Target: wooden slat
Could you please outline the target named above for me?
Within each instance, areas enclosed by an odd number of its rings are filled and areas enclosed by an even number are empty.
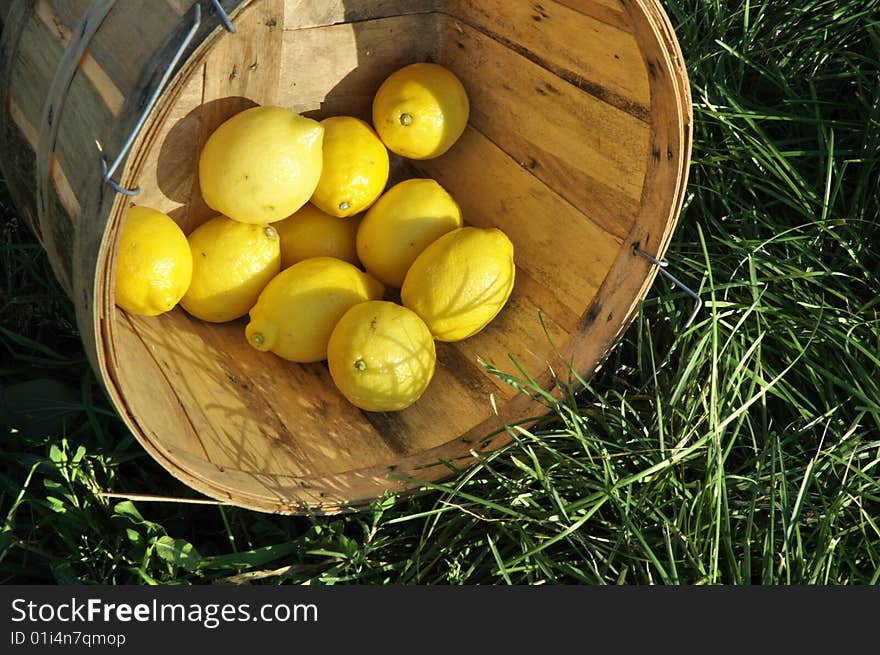
[[[92,4],[92,0],[34,0],[35,10],[40,19],[56,33],[58,39],[62,41],[69,38],[72,28],[77,25]]]
[[[43,245],[46,249],[54,272],[65,291],[70,294],[73,288],[74,266],[73,244],[76,236],[76,227],[74,222],[69,219],[68,211],[58,192],[56,184],[49,184],[45,197],[44,215],[41,222],[41,228]]]
[[[62,166],[58,163],[57,158],[53,155],[49,165],[49,179],[54,188],[65,211],[66,215],[74,225],[79,219],[81,210],[81,206],[71,183]]]
[[[21,175],[31,183],[31,185],[36,174],[34,169],[36,162],[34,154],[38,146],[39,136],[37,129],[27,118],[11,94],[8,98],[8,115],[13,124],[18,128],[26,143],[26,147],[17,149],[14,154],[15,158],[29,157],[33,163],[24,170],[32,172],[29,176]],[[59,200],[67,215],[74,219],[80,212],[80,205],[69,179],[61,166],[53,158],[49,166],[49,174]],[[30,191],[32,192],[32,186],[28,185]]]
[[[280,90],[279,102],[295,111],[318,118],[343,114],[356,116],[370,122],[373,96],[386,77],[408,63],[437,59],[436,15],[413,15],[372,20],[326,27],[286,31],[284,37],[284,55],[281,61],[281,77],[284,82]]]
[[[70,40],[72,27],[77,24],[88,8],[90,0],[75,0],[68,2],[59,2],[59,0],[34,0],[34,15],[39,18],[63,47],[67,46]]]
[[[205,443],[209,459],[216,464],[254,472],[283,475],[307,475],[322,474],[375,465],[404,454],[442,443],[457,435],[455,422],[442,414],[474,404],[472,388],[465,388],[452,371],[440,372],[421,409],[395,414],[364,414],[351,407],[336,390],[324,364],[298,365],[283,361],[272,354],[253,351],[243,337],[243,322],[207,326],[179,311],[154,319],[131,318],[139,334],[150,343],[153,355],[174,388],[186,414]],[[149,395],[131,393],[135,382],[130,382],[128,395],[136,411],[139,404],[149,407]],[[414,430],[412,424],[419,423],[422,429]],[[433,430],[424,429],[434,421]]]
[[[274,103],[277,97],[280,80],[280,67],[284,14],[284,0],[264,0],[254,4],[236,20],[237,30],[250,34],[250,38],[242,39],[229,34],[217,43],[206,62],[204,74],[204,97],[207,102],[232,96],[239,96],[248,98],[259,104]]]
[[[149,344],[162,374],[168,378],[185,413],[204,443],[208,459],[216,465],[270,473],[288,472],[298,474],[309,469],[310,459],[291,445],[280,441],[283,428],[279,420],[259,399],[237,388],[235,375],[226,371],[220,360],[227,354],[209,348],[187,317],[182,315],[164,316],[155,321],[132,317],[132,325]],[[139,403],[132,402],[132,408],[138,416],[145,416],[144,410],[150,407],[149,396],[138,395]],[[128,394],[134,402],[136,396]],[[130,367],[127,376],[133,375]]]
[[[81,133],[83,118],[88,119],[86,129],[91,128],[90,135],[101,135],[101,128],[111,121],[112,117],[100,103],[99,94],[85,81],[79,63],[94,34],[99,30],[104,19],[113,6],[115,0],[96,0],[82,18],[75,32],[75,38],[63,43],[64,51],[58,61],[43,107],[37,155],[37,173],[36,186],[38,214],[44,234],[52,234],[47,229],[50,222],[61,221],[76,221],[77,216],[64,211],[56,216],[47,214],[49,186],[53,181],[53,168],[58,168],[56,157],[62,160],[61,168],[68,162],[81,162],[86,156]],[[46,246],[50,253],[57,251],[63,258],[72,258],[72,249],[72,241],[55,242],[47,237]],[[83,176],[89,175],[85,166],[68,167],[73,176],[73,187],[83,190]],[[68,210],[79,210],[79,202],[68,201],[62,205]],[[72,196],[71,183],[67,182],[64,190],[68,196]],[[65,118],[65,110],[69,106],[69,112]],[[81,78],[74,84],[75,77]]]
[[[676,93],[681,131],[678,148],[667,148],[667,160],[677,165],[680,171],[676,193],[677,200],[670,213],[672,219],[659,245],[658,251],[664,251],[668,247],[672,232],[684,202],[690,162],[693,127],[692,120],[693,111],[691,93],[684,57],[672,26],[660,5],[654,0],[640,0],[637,16],[644,15],[660,38],[664,53],[669,57],[670,71]]]
[[[413,163],[414,169],[439,181],[461,205],[465,223],[482,227],[501,227],[514,243],[516,261],[539,286],[533,301],[536,306],[543,307],[556,322],[572,327],[604,280],[610,265],[620,249],[621,240],[598,226],[589,213],[584,214],[473,128],[468,128],[458,143],[442,158]]]
[[[35,152],[38,144],[39,134],[37,129],[19,105],[10,92],[7,98],[7,112],[13,124],[17,126],[30,148]]]
[[[549,365],[557,369],[565,363],[558,353],[567,351],[570,332],[562,327],[540,306],[535,304],[524,291],[521,278],[515,282],[514,292],[499,315],[479,333],[454,345],[464,361],[477,362],[481,359],[494,366],[504,373],[521,376],[513,362],[517,362],[534,375],[546,371]],[[497,393],[502,399],[511,396],[511,387],[495,376],[490,377],[498,387]],[[477,415],[471,415],[471,428]]]
[[[558,4],[580,12],[597,20],[631,33],[632,27],[623,4],[618,0],[551,0],[551,4]]]
[[[473,28],[455,23],[449,18],[441,17],[441,62],[453,70],[461,79],[471,99],[471,124],[577,208],[590,212],[591,218],[606,231],[621,237],[630,230],[639,206],[646,158],[649,152],[649,126],[636,118],[562,81],[543,68]]]
[[[24,112],[33,122],[38,123],[53,79],[58,60],[61,56],[63,49],[60,40],[52,38],[52,33],[41,21],[29,20],[23,27],[18,49],[15,56],[16,65],[12,69],[9,81],[9,89]]]
[[[95,62],[95,67],[101,70],[101,78],[121,91],[129,89],[137,82],[145,66],[153,57],[158,46],[182,18],[180,9],[160,0],[116,0],[115,6],[106,19],[102,28],[89,43],[88,57]],[[61,5],[67,0],[53,0]]]
[[[592,17],[598,8],[607,19],[608,8],[591,2],[579,3],[585,11],[578,11],[550,0],[543,2],[511,2],[504,0],[452,0],[446,4],[447,12],[457,20],[490,34],[521,54],[551,71],[557,76],[609,103],[643,120],[648,119],[650,100],[649,80],[638,44],[630,32],[625,12],[613,12],[619,19],[612,25]]]
[[[36,233],[43,239],[39,223],[35,190],[36,168],[36,152],[39,139],[39,120],[54,71],[54,57],[60,56],[61,50],[60,44],[49,37],[41,44],[37,38],[45,33],[45,27],[34,17],[32,4],[18,2],[11,8],[2,36],[2,51],[3,59],[2,80],[6,113],[13,120],[4,125],[0,145],[3,151],[2,163],[6,184],[20,211],[28,217]],[[35,141],[33,131],[37,134]]]
[[[47,27],[57,35],[61,46],[66,48],[71,39],[71,29],[76,23],[88,7],[89,3],[84,0],[77,2],[64,2],[45,0],[38,0],[35,5],[35,12]],[[125,97],[109,75],[86,50],[82,55],[78,64],[83,73],[90,83],[98,92],[104,103],[113,115],[119,112]]]
[[[145,341],[144,336],[124,312],[118,311],[113,316],[114,357],[109,372],[114,378],[128,408],[136,407],[148,398],[154,408],[149,417],[147,430],[157,440],[166,442],[176,448],[203,458],[207,458],[207,453],[198,433],[177,399],[174,387],[154,358],[152,345]]]
[[[385,17],[432,12],[440,2],[436,0],[321,0],[317,2],[310,0],[286,0],[284,28],[293,30],[309,27],[315,27],[345,23],[351,23]]]
[[[0,26],[7,21],[7,16],[14,3],[14,0],[0,0]]]

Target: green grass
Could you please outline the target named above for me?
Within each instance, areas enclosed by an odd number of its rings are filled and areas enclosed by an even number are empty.
[[[880,266],[880,1],[772,0],[762,1],[666,0],[687,60],[695,103],[694,158],[685,208],[668,255],[678,277],[699,291],[707,303],[690,330],[678,332],[691,307],[687,297],[658,278],[634,325],[585,393],[547,404],[547,416],[530,429],[512,428],[514,441],[453,481],[411,498],[387,499],[360,513],[339,517],[282,517],[211,505],[107,498],[102,492],[196,498],[147,456],[113,414],[84,358],[70,306],[28,230],[4,200],[0,262],[0,373],[4,406],[0,463],[0,582],[189,583],[228,581],[245,583],[576,584],[877,584],[880,580]],[[653,365],[669,352],[669,364],[658,372]]]

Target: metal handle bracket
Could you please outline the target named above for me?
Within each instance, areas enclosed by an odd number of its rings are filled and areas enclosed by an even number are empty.
[[[649,261],[651,263],[659,267],[659,273],[671,281],[674,285],[680,289],[695,301],[695,306],[693,311],[689,318],[682,327],[682,331],[690,327],[693,323],[703,306],[703,300],[698,294],[670,273],[667,269],[669,262],[665,258],[659,260],[640,249],[638,244],[633,244],[634,253]]]
[[[658,267],[658,272],[696,302],[693,310],[686,322],[680,327],[679,332],[687,330],[694,322],[702,308],[704,303],[701,296],[673,275],[667,269],[670,263],[664,258],[659,260],[639,248],[639,244],[636,243],[632,245],[634,254],[643,258]],[[655,369],[655,374],[664,368],[668,363],[670,355],[669,351],[660,363]]]
[[[175,52],[168,66],[146,103],[142,112],[112,163],[108,164],[106,156],[102,153],[100,157],[100,163],[103,182],[119,193],[129,196],[135,196],[140,193],[140,188],[128,189],[118,184],[112,177],[132,146],[137,136],[144,125],[149,115],[168,83],[183,54],[192,41],[201,24],[201,5],[198,1],[194,7],[194,16],[193,23],[183,40]],[[235,33],[235,28],[227,13],[222,7],[219,0],[211,0],[214,9],[219,15],[221,21],[228,32]]]

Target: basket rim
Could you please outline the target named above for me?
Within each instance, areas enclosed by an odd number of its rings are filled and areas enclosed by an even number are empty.
[[[513,438],[505,426],[530,419],[537,404],[520,394],[507,401],[504,422],[492,415],[461,436],[433,448],[401,457],[391,471],[387,465],[371,466],[330,475],[304,476],[266,475],[298,491],[299,503],[269,491],[264,495],[225,485],[207,472],[218,467],[207,459],[197,461],[194,455],[170,450],[167,445],[155,439],[129,408],[118,376],[123,374],[111,365],[113,340],[109,288],[98,288],[98,280],[112,280],[111,257],[128,198],[117,196],[108,210],[107,221],[101,245],[93,311],[97,335],[97,367],[112,403],[143,448],[173,476],[195,490],[221,502],[259,511],[289,514],[334,513],[362,508],[387,491],[396,493],[413,492],[419,484],[402,482],[394,476],[417,478],[415,471],[431,471],[418,482],[436,482],[453,476],[452,462],[461,462],[463,470],[476,462],[476,446],[481,452],[503,447]],[[693,115],[688,77],[681,50],[669,18],[657,0],[637,0],[623,3],[632,18],[643,48],[647,40],[660,67],[659,80],[652,81],[651,105],[662,101],[653,84],[669,83],[662,91],[663,99],[671,98],[676,111],[668,118],[671,136],[678,145],[674,181],[663,204],[664,218],[652,217],[664,228],[658,238],[650,234],[653,243],[646,242],[639,220],[624,242],[586,317],[595,320],[613,289],[612,271],[628,270],[627,283],[635,292],[624,313],[613,321],[613,334],[599,346],[588,344],[574,350],[580,358],[591,362],[584,377],[590,377],[600,368],[624,336],[657,275],[657,268],[646,262],[626,262],[626,258],[635,256],[631,246],[642,245],[659,260],[665,254],[679,219],[689,172]],[[191,52],[173,78],[162,102],[154,109],[131,152],[137,154],[172,104],[177,92],[225,32],[220,24],[200,35]],[[358,497],[343,499],[336,494],[339,479],[359,478]],[[134,183],[141,162],[135,154],[126,160],[121,175],[122,185]],[[234,19],[259,0],[243,0],[230,15]],[[549,371],[535,377],[546,389],[553,385]],[[222,468],[227,478],[237,470]],[[646,177],[659,175],[648,167]],[[644,196],[639,216],[646,211]],[[239,471],[253,477],[253,471]]]

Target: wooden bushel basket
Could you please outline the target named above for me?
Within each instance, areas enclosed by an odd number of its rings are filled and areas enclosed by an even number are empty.
[[[686,72],[672,28],[657,0],[224,0],[221,4],[236,31],[228,31],[215,4],[206,0],[0,0],[3,23],[0,76],[5,109],[0,134],[0,159],[7,184],[21,214],[31,221],[76,309],[80,331],[94,369],[122,418],[146,450],[172,474],[203,494],[243,507],[282,513],[334,512],[362,506],[386,492],[413,488],[400,478],[435,481],[472,462],[472,451],[497,449],[511,438],[501,426],[536,414],[534,402],[482,368],[479,358],[515,374],[510,355],[548,389],[553,389],[550,369],[592,375],[634,317],[658,270],[634,249],[662,259],[680,211],[689,163],[692,113]],[[459,75],[471,98],[471,121],[461,140],[444,157],[424,162],[395,161],[394,177],[434,177],[458,199],[467,224],[502,227],[516,245],[517,281],[511,300],[489,328],[462,343],[438,344],[437,372],[425,396],[405,411],[385,414],[358,411],[335,390],[325,364],[296,365],[248,347],[242,321],[216,325],[195,320],[179,308],[158,318],[130,317],[113,305],[114,255],[121,222],[131,201],[168,212],[187,232],[214,215],[201,200],[196,173],[197,153],[211,131],[229,116],[256,103],[281,105],[315,118],[345,113],[369,120],[372,96],[388,73],[415,61],[438,61]]]

